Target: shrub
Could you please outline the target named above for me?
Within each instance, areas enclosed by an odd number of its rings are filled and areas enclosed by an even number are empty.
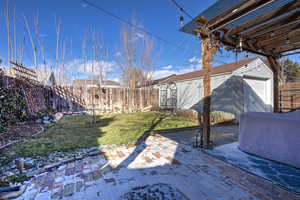
[[[161,112],[163,109],[162,108],[158,106],[154,106],[153,108],[152,106],[150,110],[154,112]]]
[[[211,123],[215,124],[220,123],[229,122],[235,120],[235,118],[234,114],[222,111],[212,111],[211,114]],[[188,109],[179,109],[175,111],[175,115],[179,117],[183,117],[187,118],[194,119],[198,120],[199,113],[202,117],[202,113],[200,113],[196,111]]]
[[[236,119],[235,118],[234,114],[222,111],[212,111],[211,114],[211,122],[212,124],[216,124],[228,122],[231,122]],[[177,117],[190,118],[188,119],[198,120],[198,119],[199,113],[201,117],[203,113],[200,113],[194,110],[190,109],[178,109],[173,112]],[[158,107],[153,107],[152,106],[151,111],[165,112],[164,111],[162,108]]]
[[[17,122],[26,120],[28,116],[27,117],[26,110],[27,108],[24,96],[19,81],[15,81],[15,83],[8,86],[7,85],[8,80],[6,80],[4,74],[0,70],[0,132],[1,132],[5,131],[8,126]]]
[[[175,115],[179,117],[183,117],[186,118],[194,119],[198,120],[198,112],[193,110],[187,109],[179,109],[175,111]]]
[[[235,118],[234,114],[222,111],[212,111],[211,116],[211,122],[214,123],[220,123],[229,122],[235,120]]]

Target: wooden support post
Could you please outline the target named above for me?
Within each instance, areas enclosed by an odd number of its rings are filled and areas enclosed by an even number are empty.
[[[207,148],[211,146],[210,127],[210,116],[211,96],[211,70],[212,66],[211,65],[212,57],[216,51],[214,47],[211,47],[211,42],[210,38],[207,37],[202,40],[202,61],[204,73],[203,82],[204,95],[203,102],[203,137],[204,147]]]
[[[273,90],[274,110],[275,113],[278,113],[280,109],[279,106],[279,65],[275,58],[273,56],[269,56],[267,57],[274,74],[273,83]]]

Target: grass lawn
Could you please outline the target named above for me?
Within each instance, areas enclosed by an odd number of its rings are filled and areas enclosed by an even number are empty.
[[[143,135],[145,131],[152,130],[160,130],[193,126],[197,125],[197,121],[191,119],[169,115],[157,112],[148,112],[144,113],[140,112],[141,113],[119,114],[109,114],[100,116],[96,116],[96,122],[92,123],[92,116],[77,116],[65,117],[56,124],[48,129],[47,131],[37,138],[32,138],[8,148],[7,150],[3,152],[9,161],[10,160],[16,157],[27,157],[46,156],[55,151],[70,152],[75,151],[79,149],[109,144],[128,144],[136,141]]]

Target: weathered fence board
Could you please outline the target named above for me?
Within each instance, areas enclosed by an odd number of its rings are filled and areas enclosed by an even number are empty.
[[[139,88],[135,89],[123,88],[103,88],[97,87],[89,88],[80,87],[76,88],[73,88],[74,93],[81,97],[85,102],[85,106],[87,110],[96,110],[97,113],[125,112],[133,112],[140,111],[147,107],[151,107],[158,106],[159,100],[159,90],[151,88]]]
[[[280,111],[283,112],[294,111],[292,110],[299,109],[300,107],[300,82],[296,82],[292,83],[288,83],[280,86]]]
[[[123,88],[83,87],[61,86],[45,86],[37,81],[35,71],[22,65],[15,63],[11,63],[15,65],[13,66],[15,77],[10,78],[7,86],[14,84],[14,80],[18,80],[24,94],[24,98],[27,103],[27,112],[31,114],[36,114],[42,110],[51,108],[57,111],[81,111],[86,110],[99,113],[130,112],[142,111],[144,108],[151,107],[155,107],[159,105],[159,90],[151,88],[135,88],[137,89]]]

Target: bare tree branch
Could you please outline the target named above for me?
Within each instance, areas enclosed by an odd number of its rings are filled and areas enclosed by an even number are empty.
[[[119,64],[121,68],[122,74],[122,78],[125,85],[131,88],[135,88],[139,86],[146,86],[147,82],[152,78],[151,73],[154,69],[153,64],[154,66],[154,52],[155,44],[153,40],[147,35],[142,32],[140,32],[134,28],[126,26],[124,26],[121,31],[122,50],[123,50]],[[136,19],[132,19],[132,23],[137,24]]]
[[[28,21],[25,15],[23,15],[24,22],[27,32],[29,36],[30,42],[33,50],[34,60],[34,65],[37,70],[37,46],[33,38],[30,28]]]

